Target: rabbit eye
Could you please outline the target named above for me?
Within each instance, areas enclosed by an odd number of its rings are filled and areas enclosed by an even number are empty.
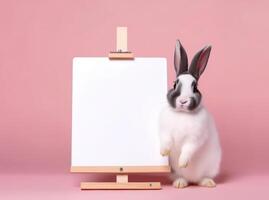
[[[193,92],[196,93],[198,91],[197,86],[195,83],[193,87]]]
[[[197,85],[197,83],[193,81],[192,84],[193,91],[194,93],[198,92]]]
[[[174,80],[173,89],[175,90],[177,85],[179,81],[177,79],[175,82]]]
[[[176,83],[174,81],[173,89],[176,89]]]

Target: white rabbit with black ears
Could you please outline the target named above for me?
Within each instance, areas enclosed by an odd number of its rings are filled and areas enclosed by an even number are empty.
[[[207,46],[198,52],[194,57],[188,70],[188,60],[186,52],[181,44],[179,40],[177,40],[174,55],[174,65],[176,73],[176,79],[173,88],[168,91],[167,96],[168,103],[160,113],[159,129],[160,139],[160,151],[163,156],[169,155],[169,160],[172,170],[173,185],[178,188],[182,188],[187,186],[191,183],[195,183],[202,186],[211,187],[217,186],[214,179],[219,172],[221,157],[221,149],[219,141],[218,134],[214,121],[212,117],[201,103],[202,96],[197,87],[197,83],[207,64],[211,49],[211,46]]]

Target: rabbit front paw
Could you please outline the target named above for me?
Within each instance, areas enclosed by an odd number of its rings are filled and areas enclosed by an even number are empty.
[[[170,153],[170,149],[166,148],[161,148],[160,153],[162,156],[168,156]]]

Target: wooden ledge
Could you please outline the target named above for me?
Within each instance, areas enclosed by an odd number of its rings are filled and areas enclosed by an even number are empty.
[[[118,173],[122,174],[127,173],[168,173],[171,171],[170,166],[72,166],[70,171],[76,173]]]

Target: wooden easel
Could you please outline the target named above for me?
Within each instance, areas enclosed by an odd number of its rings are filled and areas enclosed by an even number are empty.
[[[82,173],[88,172],[91,173],[117,173],[115,182],[81,182],[80,187],[83,190],[109,189],[137,189],[141,190],[150,189],[161,189],[161,185],[160,182],[128,182],[128,173],[166,173],[170,172],[170,166],[91,166],[85,167],[77,166],[71,166],[71,172]],[[112,60],[119,60],[134,59],[134,56],[132,52],[128,51],[127,46],[127,27],[117,27],[117,46],[116,50],[109,53],[108,57]]]

